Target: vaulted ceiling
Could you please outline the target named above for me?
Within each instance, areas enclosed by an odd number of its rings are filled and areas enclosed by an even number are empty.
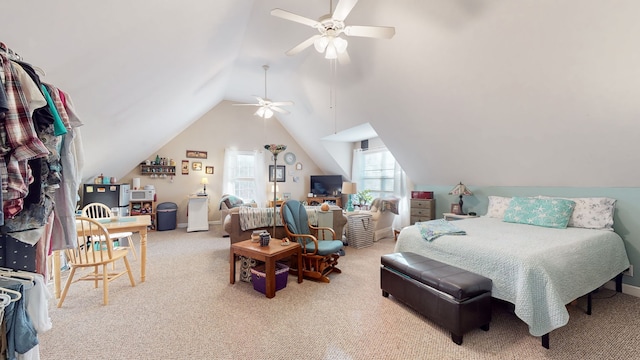
[[[364,124],[374,129],[416,184],[452,184],[460,180],[477,185],[594,186],[638,186],[637,153],[640,83],[640,24],[637,20],[640,3],[630,0],[607,2],[596,0],[539,1],[459,0],[360,0],[346,20],[347,24],[395,26],[397,35],[391,40],[349,38],[350,64],[333,67],[312,47],[290,58],[284,52],[315,33],[311,28],[269,15],[272,8],[281,8],[314,19],[328,13],[330,0],[224,0],[104,1],[62,0],[37,3],[11,0],[0,5],[5,15],[0,23],[0,39],[29,62],[46,70],[44,80],[70,93],[85,124],[82,131],[87,159],[86,178],[101,172],[122,176],[221,101],[251,102],[264,93],[264,64],[270,65],[268,94],[271,99],[295,101],[290,114],[277,117],[319,166],[329,172],[342,171],[329,153],[331,135]]]

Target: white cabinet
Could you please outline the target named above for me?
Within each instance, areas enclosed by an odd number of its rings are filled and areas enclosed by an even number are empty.
[[[188,215],[187,213],[188,221],[187,232],[198,231],[209,231],[208,214],[208,204],[209,200],[208,196],[200,196],[194,195],[189,197],[188,210]]]

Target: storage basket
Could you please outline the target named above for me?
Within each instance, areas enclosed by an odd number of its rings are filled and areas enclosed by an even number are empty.
[[[264,264],[251,268],[251,274],[253,286],[255,290],[260,292],[264,294],[266,293],[266,274],[265,265]],[[275,280],[276,284],[276,291],[280,290],[286,287],[288,278],[289,267],[284,264],[276,262]]]
[[[347,241],[348,245],[357,249],[365,247],[372,246],[374,241],[373,222],[372,215],[368,214],[354,214],[348,216],[348,222]]]

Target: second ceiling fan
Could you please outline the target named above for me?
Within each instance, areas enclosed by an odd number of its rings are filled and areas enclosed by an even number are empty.
[[[306,25],[318,30],[319,34],[314,35],[284,53],[291,56],[300,52],[313,44],[317,51],[321,53],[325,52],[325,58],[330,59],[337,59],[342,64],[347,64],[351,61],[346,50],[348,44],[346,40],[339,35],[343,34],[350,36],[389,39],[395,35],[395,27],[379,26],[358,26],[356,25],[346,26],[344,21],[359,0],[339,0],[334,11],[330,0],[330,14],[325,15],[316,20],[305,17],[278,8],[271,10],[271,15]]]
[[[280,107],[295,104],[291,101],[287,101],[273,102],[267,98],[267,71],[270,67],[267,65],[262,65],[265,73],[265,93],[264,98],[257,96],[253,95],[259,102],[255,104],[245,104],[237,103],[231,105],[238,106],[258,106],[259,108],[254,114],[265,119],[270,118],[274,115],[274,111],[284,114],[289,114],[290,112]]]

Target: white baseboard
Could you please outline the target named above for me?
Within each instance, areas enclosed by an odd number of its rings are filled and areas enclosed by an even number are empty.
[[[636,297],[640,297],[640,287],[630,285],[622,283],[622,292],[625,294],[631,295]],[[615,281],[609,281],[603,286],[608,289],[615,290]]]
[[[188,223],[178,223],[177,226],[179,228],[186,228],[188,225]],[[215,221],[211,221],[207,222],[210,224],[217,225],[215,224],[220,225],[221,223],[218,219],[217,221],[213,220]]]

